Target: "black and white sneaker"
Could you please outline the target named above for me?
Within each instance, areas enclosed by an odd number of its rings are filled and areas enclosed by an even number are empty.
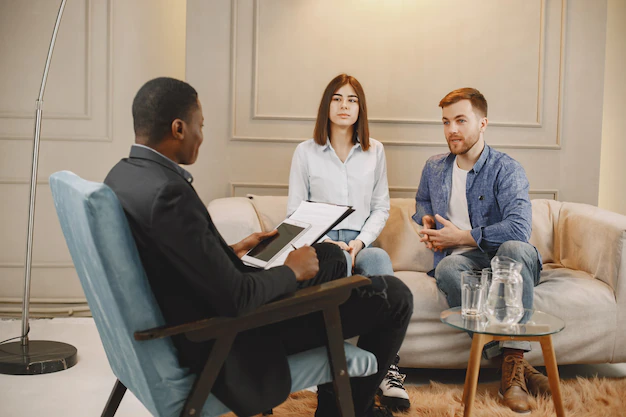
[[[396,356],[394,363],[390,365],[389,369],[385,377],[379,387],[379,395],[380,403],[392,410],[404,411],[410,408],[410,402],[408,394],[403,385],[406,375],[400,373],[397,365],[399,361],[399,356]]]

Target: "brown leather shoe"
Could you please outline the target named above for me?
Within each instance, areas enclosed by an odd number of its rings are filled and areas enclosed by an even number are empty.
[[[551,390],[548,378],[532,366],[524,359],[524,375],[526,383],[529,393],[536,396],[539,395],[551,395]]]
[[[503,399],[503,403],[513,411],[517,413],[524,414],[530,413],[530,405],[528,395],[528,391],[525,380],[524,373],[524,359],[511,355],[504,357],[502,364],[502,375],[500,389],[499,393]]]

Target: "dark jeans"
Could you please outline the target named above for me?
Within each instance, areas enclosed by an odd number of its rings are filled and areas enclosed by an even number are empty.
[[[413,297],[409,289],[404,283],[394,276],[372,276],[373,285],[360,289],[354,290],[350,297],[340,308],[344,338],[359,336],[358,347],[375,354],[378,364],[378,372],[372,376],[351,378],[351,386],[356,417],[368,416],[372,414],[375,393],[401,346],[413,311]],[[278,339],[282,340],[288,354],[295,353],[325,345],[326,336],[322,313],[315,313],[270,326]],[[302,287],[320,284],[344,276],[346,269],[346,260],[340,248],[333,244],[315,245],[320,263],[320,273],[312,280],[302,283]],[[320,387],[318,394],[318,415],[333,417],[338,415],[331,383]]]

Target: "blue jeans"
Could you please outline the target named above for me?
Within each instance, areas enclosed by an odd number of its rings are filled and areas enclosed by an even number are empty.
[[[387,253],[382,248],[368,247],[364,247],[357,255],[355,262],[354,273],[369,277],[379,275],[393,275],[394,273],[390,259]],[[360,232],[355,230],[343,229],[341,230],[332,230],[327,233],[328,238],[337,241],[348,243],[356,238]],[[350,254],[346,251],[344,251],[348,264],[347,276],[352,275],[352,259]]]
[[[478,270],[489,267],[492,256],[505,256],[523,264],[521,273],[523,281],[523,292],[522,299],[524,308],[532,309],[533,305],[534,286],[539,283],[541,267],[536,249],[528,243],[517,241],[507,241],[502,244],[496,253],[485,253],[477,249],[462,253],[447,256],[440,261],[435,270],[435,277],[439,290],[444,293],[450,307],[457,307],[461,305],[461,273],[465,271]],[[504,342],[499,346],[530,351],[530,342]],[[500,352],[494,351],[486,353],[489,358],[495,356]]]

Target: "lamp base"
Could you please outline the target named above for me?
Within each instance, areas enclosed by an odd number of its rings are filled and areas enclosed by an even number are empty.
[[[0,374],[19,375],[30,375],[51,373],[71,368],[77,363],[77,350],[74,346],[64,343],[52,341],[29,341],[28,345],[22,346],[21,341],[9,343],[0,344]]]

